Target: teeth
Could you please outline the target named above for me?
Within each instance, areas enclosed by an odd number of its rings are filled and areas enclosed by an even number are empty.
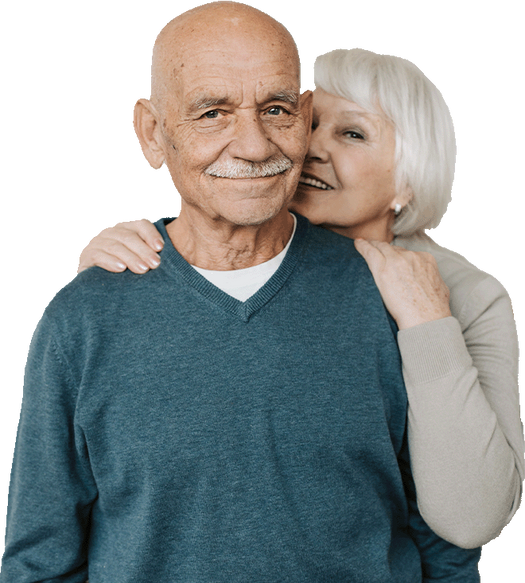
[[[333,188],[327,184],[319,180],[315,179],[305,176],[301,176],[299,180],[300,183],[303,183],[320,189],[327,190],[332,190]]]

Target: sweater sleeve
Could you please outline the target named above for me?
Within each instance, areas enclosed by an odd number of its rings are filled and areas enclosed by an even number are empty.
[[[472,290],[457,318],[451,317],[400,331],[398,337],[409,404],[409,446],[420,511],[427,523],[443,538],[466,548],[474,548],[496,537],[518,508],[523,477],[523,434],[519,414],[517,371],[518,352],[516,331],[510,300],[504,289],[495,279],[488,276]]]
[[[84,583],[87,578],[87,557],[86,553],[91,504],[97,495],[82,434],[75,422],[76,395],[66,365],[58,347],[49,320],[44,316],[35,333],[27,361],[22,408],[17,437],[9,495],[6,534],[6,544],[0,577],[0,583],[40,583],[53,582]]]
[[[412,474],[406,438],[398,459],[403,479],[408,506],[408,530],[420,553],[422,576],[422,583],[438,582],[443,583],[479,583],[480,579],[478,565],[481,553],[481,548],[466,549],[456,546],[438,536],[427,524],[423,519],[419,511],[416,496],[415,486]]]

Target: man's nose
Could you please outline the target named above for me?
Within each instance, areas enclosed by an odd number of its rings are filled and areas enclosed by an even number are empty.
[[[271,156],[276,153],[276,147],[270,139],[264,124],[256,112],[243,112],[237,116],[234,128],[234,136],[228,147],[228,152],[232,157],[254,162],[261,162],[267,159]]]

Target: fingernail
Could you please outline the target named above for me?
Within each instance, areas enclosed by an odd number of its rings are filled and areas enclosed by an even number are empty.
[[[154,245],[155,249],[159,251],[163,249],[163,241],[157,240],[155,242],[154,240]]]
[[[126,265],[125,264],[121,262],[117,262],[116,266],[118,266],[116,267],[122,270],[125,270],[126,269]]]
[[[149,270],[149,267],[144,264],[141,263],[137,265],[137,266],[140,270],[145,272]]]
[[[160,259],[156,258],[151,258],[149,261],[152,267],[158,267],[160,264]]]

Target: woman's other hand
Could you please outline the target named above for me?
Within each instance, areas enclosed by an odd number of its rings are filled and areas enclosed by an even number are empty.
[[[92,266],[98,266],[111,272],[123,272],[126,268],[137,274],[142,274],[151,269],[155,269],[160,263],[160,258],[157,252],[163,248],[164,242],[159,232],[149,220],[142,220],[120,223],[113,227],[104,230],[92,240],[82,252],[79,261],[78,273]]]
[[[414,252],[382,242],[355,239],[355,247],[367,262],[383,300],[388,310],[397,323],[399,330],[409,328],[427,322],[451,316],[449,304],[449,290],[440,275],[435,259],[431,254],[423,252]]]

